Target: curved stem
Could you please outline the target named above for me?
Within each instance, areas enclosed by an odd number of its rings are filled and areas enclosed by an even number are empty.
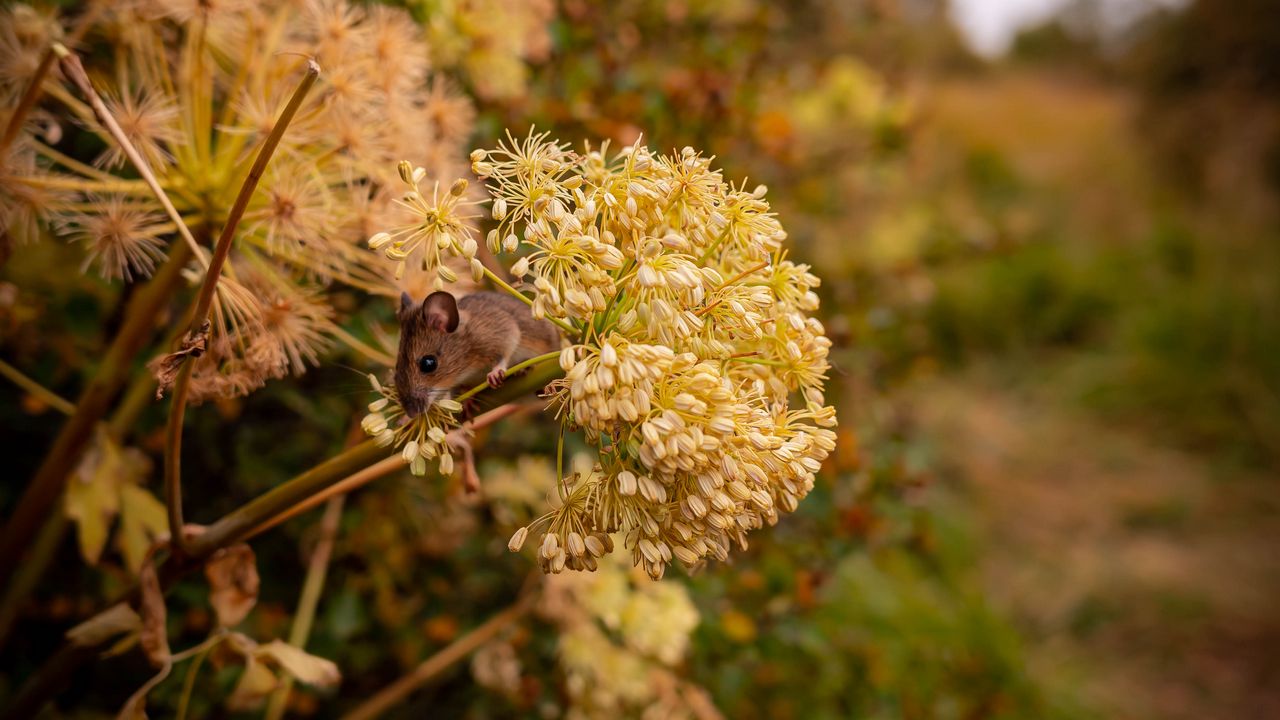
[[[191,318],[188,336],[194,338],[204,333],[216,289],[238,225],[276,148],[297,111],[319,76],[320,66],[312,59],[307,65],[306,73],[273,127],[253,163],[230,210],[206,272]],[[180,360],[182,364],[174,384],[166,433],[164,482],[174,554],[180,557],[187,552],[185,533],[183,533],[180,462],[183,424],[191,375],[193,370],[192,356],[188,354]]]
[[[507,370],[507,375],[513,375],[526,369],[547,361],[553,359],[557,359],[560,354],[559,350],[534,357],[517,364]],[[454,399],[458,402],[461,403],[490,387],[486,381],[466,391]]]

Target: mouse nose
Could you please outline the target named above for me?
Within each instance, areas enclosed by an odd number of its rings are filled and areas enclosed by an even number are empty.
[[[401,397],[401,404],[407,418],[412,419],[421,414],[425,409],[425,401],[421,398],[412,394],[408,394]]]

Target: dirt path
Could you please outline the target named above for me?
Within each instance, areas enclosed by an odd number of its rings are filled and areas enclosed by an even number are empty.
[[[1275,479],[1220,476],[1200,458],[1157,446],[1133,432],[1104,425],[1099,419],[1048,400],[970,380],[931,381],[913,391],[915,410],[943,468],[941,482],[958,483],[972,499],[984,546],[982,574],[991,597],[1023,629],[1033,674],[1047,681],[1073,686],[1106,717],[1144,719],[1280,718],[1280,495]]]

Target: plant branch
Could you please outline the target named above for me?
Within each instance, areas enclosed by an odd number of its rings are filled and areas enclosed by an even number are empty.
[[[124,321],[104,356],[95,374],[78,399],[74,413],[63,426],[7,523],[0,541],[0,587],[7,587],[17,566],[30,545],[31,537],[54,508],[69,476],[91,439],[93,428],[104,415],[115,395],[128,376],[133,360],[153,331],[155,321],[181,282],[181,271],[191,256],[185,245],[173,247],[169,257],[153,277],[132,296],[126,305]]]
[[[307,498],[290,508],[267,520],[246,535],[246,540],[255,537],[313,508],[335,496],[347,494],[375,480],[404,467],[405,463],[400,453],[389,457],[352,474],[339,482]],[[482,414],[466,424],[465,429],[472,430],[484,428],[520,410],[519,406],[511,402]],[[450,432],[448,438],[453,439],[463,437],[459,429]]]
[[[525,615],[533,607],[535,595],[531,593],[524,596],[513,605],[505,609],[424,661],[408,674],[386,687],[345,715],[343,720],[370,720],[379,716],[406,699],[414,692],[450,666],[466,657]]]
[[[52,49],[46,51],[12,115],[10,117],[0,141],[0,159],[4,158],[5,154],[16,138],[22,127],[28,114],[35,105],[42,93],[43,83],[55,59]]]
[[[356,472],[386,458],[391,452],[369,440],[350,448],[291,479],[219,519],[190,541],[188,555],[184,558],[169,557],[159,569],[159,578],[162,588],[170,587],[187,572],[199,567],[202,561],[217,550],[243,540],[264,522],[334,485]],[[101,646],[85,646],[67,642],[62,649],[44,664],[15,697],[11,707],[4,709],[10,718],[33,717],[70,678],[74,670],[97,655]],[[539,389],[557,377],[560,372],[559,365],[548,365],[482,395],[492,395],[494,403],[503,404]],[[135,603],[140,593],[136,586],[106,606],[111,606],[122,600]]]
[[[561,351],[554,351],[528,359],[517,364],[507,370],[508,375],[514,375],[526,369],[539,364],[559,357]],[[464,402],[489,387],[488,382],[481,383],[458,396],[454,400],[460,403]]]
[[[194,338],[207,334],[209,315],[215,292],[238,225],[274,152],[290,123],[318,78],[321,67],[313,60],[308,60],[306,73],[271,130],[250,169],[231,208],[213,253],[191,317],[188,338]],[[181,484],[181,445],[183,424],[195,353],[188,353],[178,361],[182,364],[173,389],[166,431],[164,482],[171,536],[173,540],[172,552],[180,557],[187,552],[182,515]]]
[[[68,401],[24,374],[15,367],[0,359],[0,374],[31,395],[42,401],[47,405],[68,416],[73,415],[76,407]]]
[[[38,101],[43,92],[43,84],[55,60],[55,51],[51,46],[44,54],[39,65],[33,74],[17,106],[10,117],[0,141],[0,158],[2,158],[20,131],[26,117]],[[74,28],[67,38],[67,45],[75,45],[81,40],[104,9],[106,3],[102,0],[91,2],[85,13],[78,19]]]
[[[532,307],[534,303],[528,297],[513,287],[486,267],[483,269],[485,277],[505,291]],[[571,338],[576,337],[579,331],[570,324],[558,318],[545,318],[559,327],[569,333]]]
[[[322,592],[345,501],[345,495],[338,495],[329,499],[320,524],[319,537],[309,560],[307,572],[288,640],[289,644],[301,649],[305,649]],[[281,686],[272,693],[265,716],[269,720],[278,720],[283,717],[293,684],[293,677],[286,678]]]

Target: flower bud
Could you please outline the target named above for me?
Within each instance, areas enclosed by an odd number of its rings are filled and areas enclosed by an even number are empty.
[[[521,549],[527,538],[528,534],[528,526],[520,527],[511,537],[508,543],[508,547],[511,552],[517,552]]]

